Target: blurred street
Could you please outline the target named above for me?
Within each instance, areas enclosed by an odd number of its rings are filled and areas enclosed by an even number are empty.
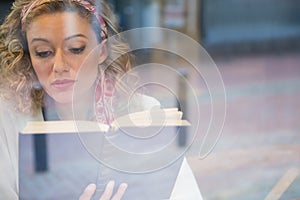
[[[227,114],[225,124],[221,138],[212,154],[203,160],[199,160],[195,158],[190,159],[202,192],[205,199],[265,199],[282,177],[295,167],[299,172],[290,178],[291,183],[287,182],[280,182],[280,188],[284,189],[281,198],[272,197],[275,199],[296,199],[300,197],[299,187],[300,183],[299,169],[300,163],[300,122],[300,82],[299,53],[251,56],[216,59],[215,61],[221,72],[225,84],[227,95]]]

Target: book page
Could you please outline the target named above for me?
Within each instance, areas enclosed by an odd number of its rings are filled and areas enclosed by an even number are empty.
[[[55,121],[29,121],[26,126],[20,133],[27,134],[32,134],[39,133],[37,134],[50,133],[65,133],[88,132],[103,132],[114,131],[122,127],[142,127],[155,126],[159,127],[170,126],[188,126],[191,124],[186,120],[182,120],[182,113],[176,108],[170,108],[166,109],[157,109],[148,111],[144,111],[132,113],[118,118],[110,125],[100,123],[92,121],[69,120]]]

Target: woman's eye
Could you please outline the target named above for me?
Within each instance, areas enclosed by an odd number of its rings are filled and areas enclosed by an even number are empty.
[[[45,58],[51,55],[52,52],[50,51],[43,51],[39,52],[36,52],[36,56],[43,58]]]
[[[83,52],[85,48],[85,46],[77,48],[71,48],[69,49],[71,52],[75,54],[79,54]]]

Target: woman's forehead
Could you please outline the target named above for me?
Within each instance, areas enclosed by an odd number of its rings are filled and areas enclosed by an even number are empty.
[[[91,34],[92,30],[91,26],[87,20],[79,16],[77,13],[73,12],[59,12],[61,13],[45,14],[41,15],[37,17],[28,25],[27,30],[27,36],[30,38],[31,35],[36,37],[37,36],[61,36],[56,34],[62,34],[66,36],[73,34],[76,32],[80,33]]]
[[[32,27],[32,25],[41,25],[46,27],[49,26],[53,27],[56,26],[64,26],[60,28],[65,28],[69,29],[73,27],[84,26],[90,26],[90,24],[88,20],[80,16],[78,13],[74,12],[70,12],[64,11],[66,12],[49,13],[40,15],[34,18],[29,24],[28,28]]]

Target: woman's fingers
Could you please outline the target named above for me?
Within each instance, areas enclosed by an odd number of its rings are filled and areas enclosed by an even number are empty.
[[[94,184],[89,184],[85,189],[81,196],[80,196],[79,200],[90,200],[93,195],[94,194],[96,189],[96,185]]]
[[[110,200],[111,196],[112,196],[115,183],[114,181],[109,181],[109,182],[106,187],[105,190],[102,195],[100,199],[101,200]]]
[[[114,181],[110,181],[107,185],[104,192],[101,197],[100,200],[121,200],[128,186],[126,183],[122,183],[119,187],[116,193],[113,196],[113,191],[115,183]]]
[[[128,186],[126,183],[122,183],[119,187],[117,192],[113,197],[111,200],[121,200],[121,199],[123,196]]]
[[[98,200],[121,200],[127,188],[127,184],[126,183],[122,183],[118,188],[117,192],[113,195],[113,194],[115,183],[114,181],[109,181],[109,183],[107,184],[105,189],[100,199]],[[96,185],[94,184],[89,184],[85,189],[81,196],[80,196],[79,200],[90,200],[94,194],[96,190]]]

